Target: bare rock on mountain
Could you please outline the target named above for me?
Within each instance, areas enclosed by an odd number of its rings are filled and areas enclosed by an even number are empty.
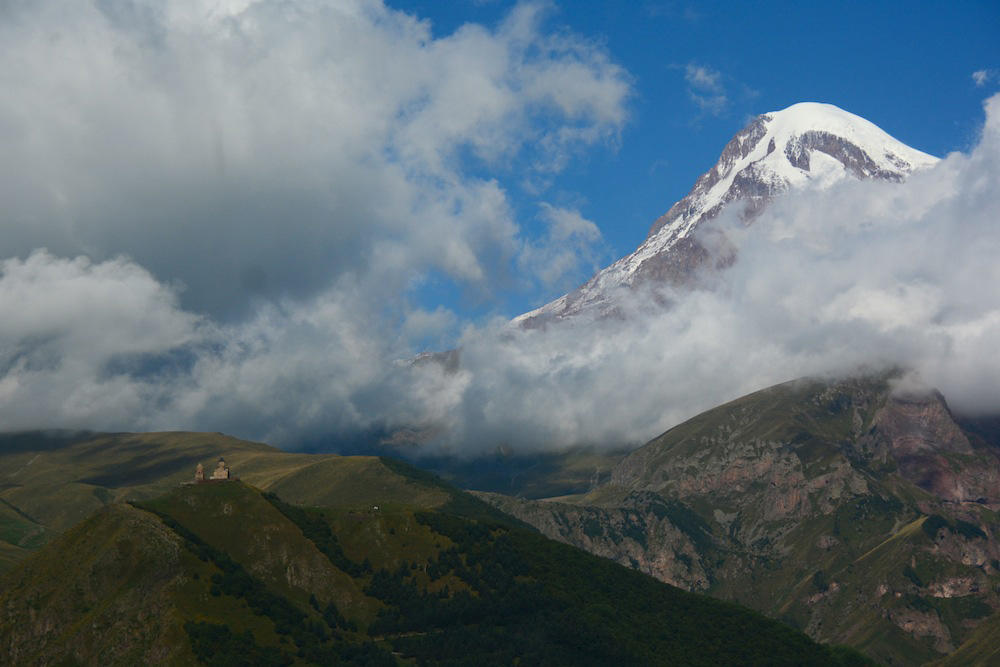
[[[904,478],[947,502],[1000,503],[1000,458],[997,451],[988,449],[976,451],[953,417],[941,395],[935,392],[922,397],[891,397],[874,419],[874,427],[883,439]]]

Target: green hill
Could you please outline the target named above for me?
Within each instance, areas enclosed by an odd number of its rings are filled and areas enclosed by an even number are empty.
[[[181,486],[158,498],[132,504],[111,503],[54,540],[0,579],[0,652],[13,664],[251,664],[451,664],[688,664],[864,664],[858,655],[816,644],[798,631],[731,604],[689,593],[542,536],[501,517],[472,498],[437,483],[450,498],[439,512],[396,504],[309,509],[237,482]]]
[[[0,484],[0,571],[104,506],[119,501],[149,499],[160,495],[181,483],[193,479],[196,465],[201,462],[210,473],[219,457],[224,457],[233,473],[249,484],[276,492],[293,502],[315,505],[364,505],[393,502],[434,509],[450,500],[449,492],[425,479],[416,482],[415,473],[401,468],[389,469],[382,458],[293,453],[215,433],[168,432],[164,433],[77,434],[36,432],[0,436],[0,469],[7,471]]]
[[[425,630],[379,630],[379,610],[391,604],[367,591],[376,581],[354,569],[365,563],[393,574],[401,561],[420,564],[455,546],[457,540],[421,521],[430,516],[460,516],[515,532],[526,523],[547,535],[680,587],[744,605],[828,643],[853,645],[884,663],[916,665],[953,654],[986,664],[996,649],[991,635],[1000,605],[1000,432],[995,422],[958,420],[939,396],[893,397],[886,377],[838,383],[794,382],[761,391],[697,416],[624,457],[594,458],[582,451],[543,460],[529,478],[531,489],[565,489],[581,482],[584,471],[616,463],[608,480],[588,493],[541,502],[482,493],[487,505],[415,467],[385,458],[292,453],[214,433],[105,434],[46,432],[0,435],[0,575],[46,544],[78,534],[71,527],[97,516],[144,525],[119,504],[126,501],[144,502],[222,553],[241,553],[268,589],[300,606],[314,584],[281,584],[280,567],[293,579],[307,571],[323,590],[336,590],[357,630],[344,635],[352,650],[369,650],[368,640]],[[243,482],[280,497],[292,507],[321,507],[339,546],[331,557],[318,542],[298,566],[270,557],[256,563],[273,531],[285,548],[297,543],[273,502],[252,517],[263,528],[225,533],[226,508],[244,507],[243,501],[208,505],[204,516],[174,502],[185,493],[198,462],[210,471],[221,455]],[[455,571],[447,581],[402,577],[424,593],[396,600],[401,616],[412,617],[428,593],[477,591]],[[251,633],[264,652],[291,648],[260,619],[232,626]],[[404,544],[391,537],[418,524],[431,532]],[[40,558],[55,563],[78,550],[65,545]],[[192,637],[175,623],[163,646]],[[200,578],[219,574],[221,565],[193,565]],[[378,645],[397,653],[408,640],[401,635]],[[205,637],[240,646],[245,635],[217,638],[209,628]],[[169,612],[182,619],[201,619],[197,611]],[[503,460],[484,479],[513,465]],[[529,470],[530,461],[517,459],[515,468]],[[186,609],[183,596],[169,608]],[[216,528],[199,523],[213,515]],[[97,604],[84,596],[80,609]],[[212,530],[227,536],[215,544]],[[98,640],[77,638],[88,646]]]

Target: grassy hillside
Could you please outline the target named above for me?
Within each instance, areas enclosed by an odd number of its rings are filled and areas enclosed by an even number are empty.
[[[478,501],[437,483],[449,497],[442,512],[391,503],[378,506],[309,509],[236,482],[178,487],[159,498],[130,505],[111,504],[56,539],[0,580],[0,652],[14,664],[186,664],[198,660],[206,664],[522,664],[724,664],[747,663],[832,665],[864,664],[859,655],[815,644],[803,634],[734,605],[685,592],[504,521],[496,522]]]
[[[314,505],[341,505],[362,506],[390,502],[431,509],[449,501],[448,493],[430,483],[413,481],[410,475],[391,470],[378,457],[343,457],[335,455],[291,453],[262,444],[243,441],[217,433],[172,432],[168,433],[79,434],[38,432],[0,436],[0,470],[6,471],[0,481],[0,571],[109,503],[157,497],[185,481],[192,480],[197,463],[202,463],[209,475],[219,457],[224,457],[234,475],[259,488],[274,490],[290,501]]]
[[[213,433],[88,434],[40,433],[0,436],[0,575],[48,542],[77,534],[67,529],[88,517],[119,513],[121,501],[138,501],[181,537],[181,565],[156,564],[153,568],[174,573],[158,595],[168,595],[171,618],[166,646],[182,639],[196,653],[215,643],[271,657],[310,650],[275,624],[325,623],[331,601],[338,650],[422,656],[422,633],[462,646],[474,632],[462,618],[483,618],[478,599],[530,600],[515,608],[550,610],[539,626],[560,619],[602,637],[601,613],[583,619],[519,588],[512,598],[482,580],[482,561],[498,554],[517,572],[512,581],[537,581],[564,603],[575,594],[550,588],[560,573],[540,566],[549,550],[521,534],[520,524],[675,585],[754,608],[823,642],[851,644],[885,663],[914,665],[955,653],[986,662],[995,649],[989,632],[1000,604],[1000,485],[995,423],[957,423],[939,397],[903,402],[890,398],[885,378],[841,383],[795,382],[753,394],[687,421],[620,460],[597,488],[548,503],[484,494],[485,504],[415,467],[386,458],[291,453]],[[247,599],[212,590],[212,575],[243,577],[215,552],[239,564],[253,580],[286,603],[296,621],[235,617],[254,607]],[[610,459],[574,452],[541,462],[521,488],[578,488],[585,470],[610,465]],[[268,499],[238,484],[181,487],[199,462],[210,472],[220,455],[244,482],[284,500]],[[659,660],[632,648],[624,625],[615,630],[608,659]],[[462,547],[467,531],[433,518],[457,515],[492,528]],[[459,626],[412,626],[412,618],[452,619]],[[65,646],[101,643],[67,628]],[[47,552],[52,567],[77,549],[71,544]],[[592,603],[616,609],[621,601],[608,589]],[[489,627],[522,628],[513,617],[490,618]],[[79,609],[117,609],[83,596]],[[123,621],[114,615],[86,621],[110,628]],[[11,609],[37,594],[3,597]],[[484,479],[514,464],[507,461],[479,475]],[[594,570],[574,580],[582,586],[600,574]],[[498,652],[509,638],[501,633],[492,645]],[[129,651],[162,651],[155,642]],[[552,562],[576,557],[557,551]],[[324,508],[303,518],[304,507]],[[455,659],[435,652],[432,662]],[[140,567],[125,558],[119,568]],[[235,627],[227,636],[215,626]]]
[[[0,652],[6,664],[153,664],[170,655],[177,665],[192,655],[185,651],[179,630],[169,622],[170,593],[181,581],[187,559],[179,538],[152,515],[125,505],[116,504],[100,510],[5,576],[0,594]]]

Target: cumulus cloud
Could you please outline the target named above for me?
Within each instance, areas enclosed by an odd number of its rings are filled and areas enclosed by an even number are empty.
[[[462,392],[453,396],[462,431],[456,442],[529,444],[542,447],[579,443],[615,445],[642,442],[694,414],[754,390],[805,375],[834,377],[896,365],[914,370],[926,384],[940,389],[960,413],[1000,412],[1000,361],[995,348],[1000,336],[1000,267],[995,260],[1000,246],[995,214],[1000,206],[1000,98],[987,101],[987,119],[979,145],[968,155],[955,153],[902,184],[846,181],[827,190],[792,193],[776,202],[748,228],[725,214],[716,221],[738,252],[735,265],[711,279],[712,289],[668,294],[672,306],[664,311],[648,294],[624,294],[625,319],[557,322],[544,331],[506,331],[502,337],[484,329],[469,330],[464,338]]]
[[[738,251],[735,265],[709,279],[712,288],[667,294],[671,307],[661,308],[649,293],[623,295],[624,318],[556,323],[543,330],[520,330],[503,321],[463,327],[460,364],[400,360],[400,337],[432,335],[464,325],[455,314],[442,309],[394,311],[372,308],[367,284],[349,275],[310,299],[290,299],[258,309],[249,320],[223,325],[181,308],[174,288],[157,282],[146,270],[124,257],[99,263],[41,252],[2,264],[0,303],[5,370],[0,386],[0,418],[5,424],[220,430],[282,444],[338,448],[353,440],[374,441],[401,428],[422,432],[431,446],[474,454],[502,444],[523,448],[549,448],[584,443],[612,446],[640,443],[700,411],[768,385],[806,375],[835,376],[873,368],[903,365],[943,392],[958,412],[998,412],[1000,391],[1000,297],[996,211],[1000,209],[1000,95],[988,100],[980,143],[969,154],[955,153],[903,183],[844,181],[824,190],[791,193],[775,202],[748,228],[724,213],[714,225]],[[591,224],[573,211],[549,207],[542,210],[553,238],[597,238]]]
[[[170,423],[222,424],[221,429],[251,429],[279,442],[308,441],[335,448],[331,433],[376,437],[404,428],[422,432],[432,447],[477,454],[503,443],[517,448],[553,448],[582,443],[615,447],[642,442],[696,413],[765,386],[807,375],[835,377],[894,365],[912,369],[925,384],[942,390],[955,410],[968,413],[1000,411],[1000,361],[994,351],[1000,336],[1000,268],[995,261],[1000,245],[994,217],[1000,203],[1000,95],[987,102],[987,120],[978,146],[969,154],[955,153],[903,183],[845,181],[825,190],[792,193],[778,200],[748,228],[724,213],[713,226],[724,232],[739,258],[727,271],[706,278],[711,288],[665,294],[672,306],[662,309],[663,294],[623,293],[621,318],[556,322],[545,329],[521,330],[503,321],[466,327],[459,339],[461,363],[391,362],[390,342],[372,332],[380,323],[354,300],[349,285],[319,300],[261,316],[251,325],[228,331],[224,352],[202,354],[171,407],[156,414]],[[571,212],[551,208],[553,234],[573,234],[590,227]],[[451,317],[437,311],[414,316],[413,323],[454,327]]]
[[[627,75],[597,46],[570,33],[545,31],[545,12],[536,4],[520,4],[495,29],[472,24],[435,39],[429,23],[371,0],[312,2],[180,0],[166,4],[131,0],[91,0],[69,3],[44,0],[8,6],[0,20],[0,144],[3,256],[23,256],[42,246],[61,256],[86,255],[99,262],[126,253],[162,281],[178,285],[184,307],[228,321],[249,316],[260,303],[316,296],[346,274],[364,280],[377,267],[377,284],[389,293],[403,290],[429,269],[459,284],[485,290],[512,267],[524,242],[503,179],[556,172],[575,152],[599,142],[613,142],[626,119]]]
[[[146,270],[122,256],[96,264],[84,257],[64,260],[41,249],[22,259],[0,261],[0,419],[5,429],[39,428],[47,424],[97,428],[116,423],[141,424],[163,397],[172,391],[169,375],[182,370],[181,358],[171,356],[198,345],[211,327],[202,318],[179,310],[175,291],[157,282]],[[139,381],[118,369],[127,367],[149,376]]]

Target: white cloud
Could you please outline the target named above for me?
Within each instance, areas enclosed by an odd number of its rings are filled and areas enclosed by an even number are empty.
[[[123,257],[96,264],[84,257],[63,259],[39,250],[24,260],[10,259],[0,263],[0,422],[6,430],[51,425],[106,428],[144,422],[160,399],[171,393],[176,364],[184,360],[170,357],[171,353],[193,352],[212,330],[203,319],[179,309],[174,291],[157,282],[147,271]],[[141,379],[121,371],[122,367],[147,376]]]
[[[444,37],[434,38],[428,24],[374,0],[232,2],[187,0],[168,3],[94,0],[70,3],[42,0],[9,8],[0,22],[0,199],[4,200],[0,257],[23,256],[42,246],[61,256],[88,255],[98,262],[124,252],[163,281],[182,283],[181,300],[185,307],[228,320],[248,316],[262,299],[310,298],[349,273],[363,282],[375,266],[383,293],[397,293],[427,269],[487,291],[514,262],[524,239],[510,208],[505,179],[529,171],[550,176],[574,153],[595,143],[614,142],[626,118],[627,76],[600,47],[572,34],[546,32],[544,12],[532,3],[519,5],[494,29],[469,24]]]
[[[828,190],[791,194],[776,203],[748,229],[723,215],[717,222],[738,249],[738,262],[715,280],[714,289],[666,295],[673,304],[667,311],[646,303],[647,295],[634,294],[626,320],[558,322],[544,331],[508,331],[498,337],[488,330],[469,331],[463,341],[463,390],[454,397],[453,413],[462,415],[454,442],[549,447],[583,442],[609,445],[638,444],[696,413],[765,386],[805,375],[844,375],[866,368],[901,366],[913,369],[928,384],[942,390],[957,411],[1000,413],[1000,361],[995,348],[1000,336],[1000,266],[996,261],[1000,247],[995,211],[1000,210],[1000,95],[987,101],[987,119],[980,143],[970,155],[954,153],[930,170],[913,175],[905,184],[846,181]]]
[[[287,443],[316,434],[368,432],[388,421],[417,421],[421,404],[401,391],[408,372],[391,361],[454,334],[460,325],[446,308],[428,311],[412,303],[412,291],[432,280],[485,293],[512,282],[512,270],[540,269],[524,279],[530,289],[553,280],[552,269],[520,257],[560,254],[565,237],[528,237],[513,213],[506,182],[534,172],[548,179],[574,154],[595,144],[615,141],[626,119],[630,80],[599,45],[564,30],[548,31],[540,4],[522,3],[494,28],[466,24],[450,35],[435,38],[428,23],[373,0],[179,0],[169,3],[123,0],[41,1],[5,7],[0,20],[0,222],[4,296],[0,303],[0,427],[219,428]],[[591,240],[580,228],[568,236],[578,246]]]
[[[538,235],[537,240],[527,243],[520,255],[519,265],[527,275],[539,276],[543,284],[551,289],[568,290],[579,284],[598,268],[598,261],[603,258],[600,229],[593,222],[584,218],[579,212],[542,203],[539,220],[546,228],[545,233]]]
[[[995,70],[982,69],[973,72],[971,76],[976,86],[983,87],[989,83],[989,82],[997,79],[998,75]]]
[[[694,63],[690,63],[685,66],[685,80],[688,85],[688,93],[690,98],[699,108],[704,113],[717,116],[725,112],[729,104],[721,73],[707,66]]]
[[[504,321],[466,329],[461,337],[462,361],[458,371],[433,363],[399,363],[399,336],[432,336],[461,325],[449,312],[372,307],[367,282],[346,275],[318,296],[265,306],[250,321],[217,326],[178,307],[175,293],[130,260],[60,259],[44,252],[4,263],[0,291],[4,370],[0,384],[0,421],[10,428],[34,425],[104,428],[182,428],[220,430],[285,445],[307,443],[334,448],[351,438],[368,438],[406,427],[429,428],[439,445],[473,453],[504,443],[522,447],[557,447],[580,442],[611,446],[640,443],[693,414],[763,386],[808,374],[833,375],[885,364],[913,368],[925,382],[942,390],[957,411],[997,411],[1000,392],[1000,294],[993,287],[1000,283],[1000,240],[994,212],[1000,209],[1000,95],[987,101],[987,118],[979,145],[968,155],[955,153],[902,184],[845,181],[826,190],[792,194],[776,202],[748,229],[723,216],[717,221],[738,251],[738,262],[717,278],[714,289],[672,294],[670,309],[652,307],[641,293],[625,305],[628,318],[554,325],[545,331],[513,331]],[[590,223],[571,210],[548,207],[542,211],[554,239],[597,238]]]

